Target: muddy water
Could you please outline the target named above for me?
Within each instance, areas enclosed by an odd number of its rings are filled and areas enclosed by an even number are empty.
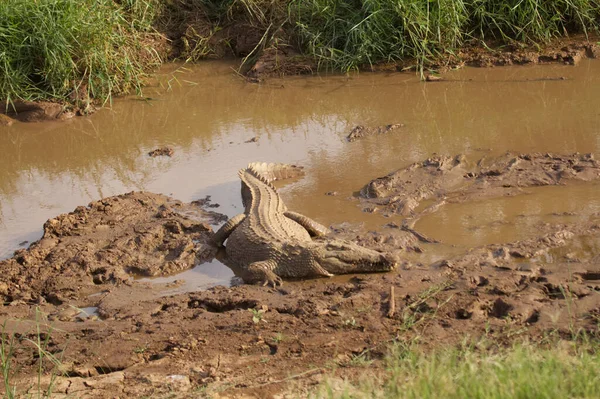
[[[362,213],[355,200],[348,200],[365,182],[436,153],[447,154],[465,153],[472,158],[511,150],[525,152],[600,152],[600,62],[587,60],[576,66],[550,66],[460,70],[447,74],[444,82],[422,83],[412,74],[370,74],[273,80],[261,85],[248,84],[234,75],[228,63],[206,63],[190,69],[164,70],[156,84],[145,91],[146,99],[130,98],[115,100],[112,109],[104,109],[91,116],[59,123],[0,126],[0,259],[41,236],[41,226],[46,219],[102,197],[139,189],[164,193],[186,202],[208,195],[221,206],[218,210],[232,216],[242,211],[236,170],[255,160],[297,163],[306,166],[307,176],[281,188],[289,207],[327,224],[346,222],[365,224],[369,229],[390,222],[379,215]],[[470,245],[514,240],[530,233],[533,220],[581,217],[580,209],[598,210],[599,185],[580,185],[535,190],[525,197],[487,201],[477,205],[452,205],[422,220],[416,227],[449,244]],[[180,277],[196,288],[229,281],[231,273],[216,261],[197,268]],[[344,140],[350,129],[357,124],[378,125],[403,122],[405,127],[387,135],[373,136],[349,144]],[[147,151],[166,144],[175,150],[172,157],[148,158]],[[555,216],[572,211],[578,215]],[[336,190],[337,196],[323,195]],[[256,142],[245,142],[256,136]]]
[[[589,216],[600,213],[600,185],[596,183],[577,183],[568,187],[558,186],[528,188],[523,195],[499,198],[471,203],[451,204],[442,207],[436,212],[426,216],[416,223],[415,229],[446,244],[464,246],[476,246],[525,239],[535,234],[540,220],[552,223],[572,223],[588,221]]]

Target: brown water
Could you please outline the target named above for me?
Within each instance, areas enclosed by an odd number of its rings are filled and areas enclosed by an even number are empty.
[[[325,224],[345,222],[362,223],[373,229],[390,221],[377,214],[363,214],[355,201],[347,199],[368,181],[436,153],[449,154],[464,153],[472,157],[509,150],[570,153],[574,151],[600,153],[600,61],[585,60],[577,67],[563,65],[460,70],[448,74],[446,82],[422,83],[412,74],[368,74],[326,77],[302,77],[271,81],[262,85],[249,84],[234,75],[226,62],[204,63],[186,71],[164,70],[156,86],[147,88],[144,95],[153,98],[145,102],[135,98],[117,99],[111,109],[104,109],[91,116],[60,123],[18,124],[0,129],[0,258],[8,257],[16,249],[40,237],[42,224],[49,218],[96,199],[133,190],[145,190],[169,194],[184,202],[210,195],[230,217],[242,211],[236,171],[251,161],[275,161],[305,165],[307,176],[281,189],[289,208],[308,215]],[[419,222],[417,229],[452,244],[471,245],[514,240],[528,235],[534,220],[560,218],[551,214],[584,209],[599,211],[600,185],[583,184],[539,189],[528,196],[487,201],[473,205],[451,205]],[[184,276],[195,287],[227,281],[232,273],[216,262],[198,267]],[[355,124],[377,125],[404,122],[405,127],[393,133],[349,143],[344,138]],[[146,152],[164,144],[175,149],[173,158],[149,158]],[[339,196],[324,196],[327,191],[337,191]],[[257,136],[255,144],[244,142]]]

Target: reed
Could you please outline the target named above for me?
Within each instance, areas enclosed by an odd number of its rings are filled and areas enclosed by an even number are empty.
[[[542,44],[553,38],[573,33],[596,31],[600,25],[600,1],[596,0],[356,0],[292,0],[289,5],[290,18],[295,27],[298,41],[305,52],[315,57],[322,65],[335,70],[350,70],[362,65],[386,61],[416,60],[421,64],[436,60],[441,56],[453,52],[466,42],[474,40],[480,41],[493,40],[500,44],[517,41],[529,44]]]

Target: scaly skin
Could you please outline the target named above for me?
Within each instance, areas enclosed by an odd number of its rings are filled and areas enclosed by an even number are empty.
[[[238,172],[242,182],[242,198],[245,208],[245,212],[231,219],[215,234],[215,242],[221,247],[227,239],[224,262],[247,283],[259,283],[276,286],[282,284],[283,278],[306,278],[331,276],[335,274],[390,271],[395,267],[395,260],[388,256],[346,241],[327,239],[313,240],[311,236],[321,236],[327,233],[328,229],[303,215],[288,211],[277,191],[270,183],[271,179],[292,177],[299,174],[299,169],[290,165],[253,163]]]

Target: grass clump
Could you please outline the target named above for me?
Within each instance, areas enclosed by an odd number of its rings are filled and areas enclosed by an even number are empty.
[[[146,69],[158,64],[160,60],[156,52],[144,43],[143,31],[149,29],[150,22],[155,16],[150,14],[150,8],[144,8],[145,1],[124,0],[122,6],[111,0],[3,0],[0,5],[0,98],[9,102],[16,99],[35,100],[43,99],[92,98],[107,101],[114,95],[141,88]]]
[[[36,308],[36,318],[29,330],[22,334],[18,334],[9,328],[5,320],[0,329],[0,371],[2,375],[3,391],[3,398],[9,399],[26,397],[49,398],[53,396],[54,387],[62,362],[62,356],[64,352],[53,347],[51,337],[54,330],[47,322],[46,317],[40,310]],[[19,387],[14,380],[18,371],[18,354],[29,354],[31,364],[35,364],[37,369],[36,381],[32,384]]]
[[[321,64],[334,69],[347,70],[378,62],[411,59],[422,65],[438,60],[442,56],[450,54],[468,41],[493,39],[502,43],[517,41],[533,44],[543,43],[552,38],[572,33],[599,29],[600,0],[352,0],[291,0],[290,5],[290,17],[295,25],[300,45],[307,52],[315,57]]]
[[[327,382],[318,392],[318,398],[468,398],[490,399],[517,398],[600,398],[600,347],[597,343],[576,349],[543,348],[535,345],[520,343],[502,351],[493,351],[471,346],[448,349],[443,349],[428,353],[416,346],[394,345],[388,357],[388,368],[385,381],[381,382],[376,380],[363,381],[359,384],[335,388]]]

